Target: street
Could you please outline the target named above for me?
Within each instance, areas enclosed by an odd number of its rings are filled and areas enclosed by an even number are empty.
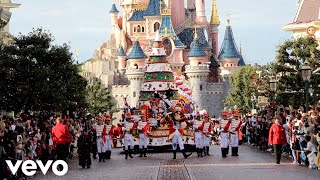
[[[38,174],[35,178],[36,180],[41,179],[63,180],[74,179],[95,180],[100,179],[113,180],[124,180],[128,179],[139,180],[203,180],[211,179],[218,180],[234,180],[249,179],[262,180],[266,179],[279,180],[302,180],[300,179],[316,180],[320,179],[320,170],[312,170],[305,167],[290,165],[291,161],[287,158],[282,158],[281,165],[276,165],[274,157],[269,153],[262,153],[254,148],[247,146],[240,146],[239,151],[240,157],[233,157],[229,156],[223,160],[220,154],[220,146],[211,146],[210,157],[206,156],[198,159],[195,152],[185,161],[181,153],[177,153],[177,160],[172,160],[172,153],[150,154],[145,158],[140,158],[135,155],[133,159],[124,160],[124,155],[120,155],[121,149],[113,150],[112,159],[104,163],[97,160],[93,160],[93,164],[90,169],[83,169],[78,166],[78,160],[76,159],[70,162],[68,173],[62,177],[55,177],[51,171],[45,176]]]

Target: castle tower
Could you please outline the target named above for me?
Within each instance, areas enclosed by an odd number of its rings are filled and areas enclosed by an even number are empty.
[[[122,76],[125,72],[126,68],[126,55],[123,48],[121,47],[118,54],[118,60],[117,58],[118,65],[118,69]]]
[[[127,58],[128,60],[127,68],[126,69],[126,73],[127,77],[130,82],[130,93],[131,91],[130,98],[131,102],[130,103],[131,107],[137,107],[138,105],[140,94],[141,85],[143,81],[143,78],[145,70],[145,60],[147,57],[141,47],[139,41],[136,41],[132,50],[128,56]]]
[[[197,109],[198,110],[206,109],[207,99],[207,82],[206,84],[207,77],[209,73],[209,66],[210,65],[206,64],[207,60],[206,56],[207,56],[204,50],[201,46],[198,39],[197,35],[194,36],[196,36],[194,41],[191,46],[190,52],[188,54],[189,59],[191,64],[186,66],[186,73],[189,78],[189,81],[191,86],[193,99],[196,101]]]
[[[118,27],[118,16],[119,12],[116,7],[115,3],[113,3],[112,6],[111,10],[108,12],[111,13],[111,21],[113,29],[115,30],[116,27]]]
[[[0,12],[1,17],[1,21],[0,19],[1,24],[1,28],[0,32],[3,33],[9,33],[10,31],[9,25],[9,21],[11,17],[11,12],[9,12],[11,8],[16,8],[20,7],[21,4],[16,3],[12,3],[11,0],[4,0],[0,1],[0,7],[4,8],[3,9],[1,13]],[[3,24],[3,28],[2,26]]]
[[[209,43],[212,47],[212,52],[214,57],[217,58],[218,54],[219,51],[217,50],[219,49],[218,44],[218,38],[219,30],[218,28],[220,24],[220,22],[218,14],[216,0],[213,0],[212,7],[212,11],[211,18],[208,31],[208,35]]]
[[[243,66],[245,65],[242,57],[238,50],[238,49],[235,42],[234,37],[230,23],[230,19],[227,19],[227,28],[226,26],[225,34],[221,49],[220,50],[218,58],[220,67],[221,73],[222,76],[227,77],[231,76],[233,71],[236,69],[238,69],[240,65]]]
[[[196,24],[203,26],[207,26],[208,22],[206,18],[205,9],[205,1],[203,0],[195,0],[196,14],[196,18],[195,20]]]
[[[174,9],[174,12],[173,10],[171,15],[172,23],[172,24],[175,29],[176,27],[184,22],[185,22],[185,11],[184,0],[173,0],[172,3],[172,9]]]

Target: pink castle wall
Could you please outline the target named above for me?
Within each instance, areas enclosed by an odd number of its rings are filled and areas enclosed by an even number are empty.
[[[185,21],[185,15],[184,0],[173,0],[172,3],[172,8],[171,12],[172,16],[171,15],[172,21],[173,28],[174,27],[176,27],[181,24]]]

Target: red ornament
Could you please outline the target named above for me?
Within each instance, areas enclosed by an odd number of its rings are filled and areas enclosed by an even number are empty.
[[[156,90],[156,88],[153,88],[153,90]]]
[[[162,84],[159,84],[159,87],[162,87]]]

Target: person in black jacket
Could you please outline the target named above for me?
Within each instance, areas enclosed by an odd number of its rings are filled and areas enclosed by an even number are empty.
[[[90,148],[87,147],[90,147],[92,143],[91,140],[91,133],[84,131],[80,136],[78,140],[78,147],[79,161],[79,165],[83,167],[81,168],[86,168],[84,167],[90,168],[91,164]]]

